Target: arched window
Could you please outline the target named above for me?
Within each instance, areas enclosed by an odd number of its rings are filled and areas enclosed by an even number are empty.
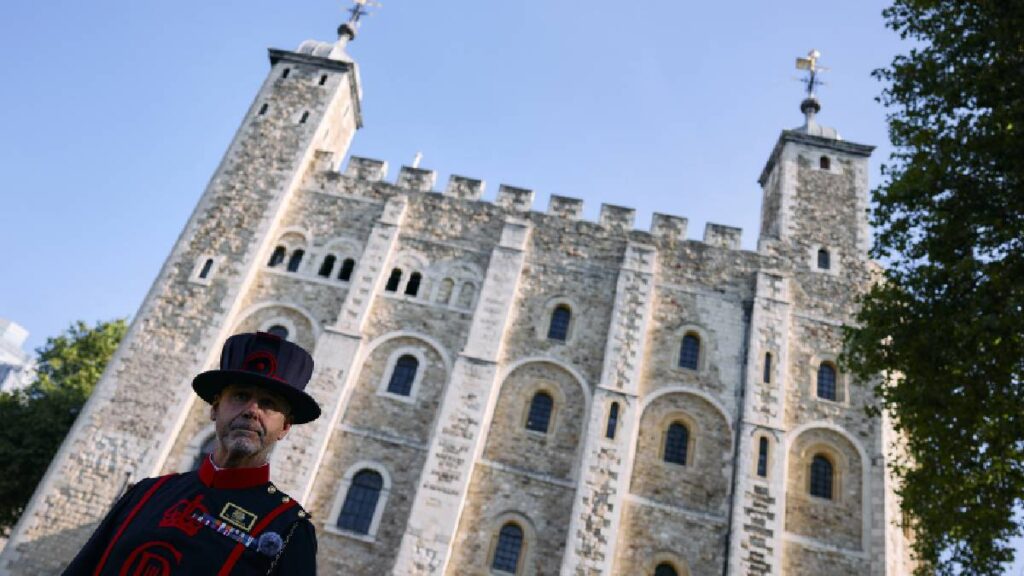
[[[548,431],[553,408],[553,399],[547,392],[539,392],[534,395],[530,405],[526,425],[526,429],[544,433]]]
[[[397,361],[394,368],[386,390],[390,393],[403,396],[409,396],[416,376],[419,362],[414,356],[406,354],[400,357]]]
[[[666,562],[664,562],[657,565],[654,572],[654,576],[678,576],[678,573],[674,566]]]
[[[833,490],[833,466],[830,460],[824,456],[819,454],[814,456],[811,463],[810,470],[810,495],[832,500]]]
[[[757,464],[757,475],[760,477],[767,477],[768,453],[769,448],[768,439],[762,436],[759,440],[759,446]]]
[[[467,281],[462,284],[458,296],[458,305],[460,308],[467,309],[472,305],[475,295],[475,287],[473,283]]]
[[[763,383],[767,384],[771,383],[772,359],[772,355],[770,352],[765,354],[763,374]]]
[[[697,370],[699,366],[701,341],[699,336],[693,333],[689,333],[684,336],[681,344],[678,363],[679,367],[693,370]]]
[[[441,304],[448,304],[451,298],[454,288],[454,281],[450,278],[445,278],[440,285],[437,295],[436,301]]]
[[[664,454],[663,461],[682,465],[687,465],[689,431],[685,425],[678,423],[673,423],[669,426],[665,437]]]
[[[268,267],[274,267],[280,264],[285,260],[286,252],[286,248],[283,246],[277,246],[274,250],[268,262]]]
[[[830,269],[830,252],[826,249],[822,248],[818,250],[817,257],[817,266],[819,269],[826,270]]]
[[[287,272],[297,272],[304,256],[304,250],[299,249],[294,251],[289,259],[287,267]]]
[[[351,276],[353,272],[355,263],[353,259],[349,258],[344,260],[340,271],[338,277],[339,280],[346,281],[350,280]]]
[[[826,362],[822,362],[819,366],[817,376],[817,396],[820,398],[835,401],[837,400],[836,385],[836,370],[834,366]]]
[[[495,547],[491,568],[495,571],[516,574],[518,569],[523,543],[523,530],[516,523],[508,522],[500,529],[497,543]]]
[[[319,276],[329,278],[333,270],[334,266],[336,262],[336,257],[333,255],[328,255],[324,260],[319,270]]]
[[[567,338],[571,319],[571,310],[567,305],[561,304],[555,307],[551,315],[548,333],[548,339],[565,342]]]
[[[383,479],[378,472],[366,469],[357,473],[353,478],[337,521],[338,528],[360,534],[368,534],[371,526],[383,485]]]
[[[198,470],[204,461],[216,448],[216,434],[212,434],[206,439],[205,439],[194,459],[191,470]]]
[[[394,268],[391,273],[385,287],[385,291],[392,292],[396,292],[398,289],[401,282],[402,275],[402,271],[398,268]]]
[[[822,155],[819,159],[819,168],[823,170],[830,170],[830,157]]]
[[[616,433],[619,416],[619,405],[617,402],[613,402],[609,409],[608,419],[606,429],[606,438],[610,439],[614,439]]]
[[[285,326],[277,324],[270,327],[266,332],[285,340],[287,340],[289,336],[289,330]]]
[[[199,277],[201,279],[206,279],[209,275],[215,261],[211,258],[206,260],[200,272]]]
[[[416,296],[418,292],[422,278],[422,276],[419,272],[415,272],[410,275],[409,280],[406,286],[405,294],[411,296]]]

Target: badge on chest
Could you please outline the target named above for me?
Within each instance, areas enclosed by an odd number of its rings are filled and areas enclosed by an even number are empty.
[[[218,516],[225,521],[247,532],[251,531],[257,519],[257,515],[248,511],[233,502],[227,502]]]

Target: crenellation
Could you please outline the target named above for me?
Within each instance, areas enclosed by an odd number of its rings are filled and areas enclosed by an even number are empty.
[[[533,190],[503,184],[500,185],[496,203],[503,208],[519,212],[528,212],[532,209],[532,205],[535,194]]]
[[[407,166],[402,166],[395,185],[399,188],[422,192],[428,192],[432,191],[436,182],[437,175],[436,171],[426,169]]]
[[[663,214],[655,212],[652,216],[650,231],[655,237],[666,238],[675,241],[682,241],[686,240],[688,222],[687,218],[683,217]]]
[[[354,155],[350,157],[345,174],[347,177],[370,182],[378,182],[386,180],[388,169],[388,163],[385,161],[360,157]]]
[[[612,230],[618,232],[627,232],[633,229],[635,222],[636,213],[635,209],[609,204],[602,204],[600,211],[599,224]]]
[[[485,181],[452,174],[450,177],[444,193],[447,196],[470,201],[480,201],[485,190]]]
[[[705,228],[703,242],[709,245],[734,250],[739,250],[741,246],[742,229],[725,225],[708,222]]]
[[[548,204],[547,214],[569,220],[581,220],[583,211],[583,200],[581,199],[556,195],[551,195]]]

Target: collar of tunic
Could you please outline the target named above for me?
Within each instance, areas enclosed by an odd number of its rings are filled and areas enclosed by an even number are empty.
[[[255,468],[219,468],[214,465],[211,457],[207,457],[202,463],[198,471],[200,481],[207,487],[225,489],[240,489],[263,485],[269,482],[270,474],[269,463]]]

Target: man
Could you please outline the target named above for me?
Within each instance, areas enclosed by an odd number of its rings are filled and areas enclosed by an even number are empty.
[[[214,452],[204,460],[198,471],[141,480],[118,501],[67,569],[64,575],[143,575],[147,576],[276,574],[302,576],[315,574],[316,537],[307,513],[294,501],[269,482],[269,456],[274,445],[286,436],[292,425],[314,421],[321,413],[318,405],[304,390],[313,371],[312,357],[300,347],[269,333],[232,335],[224,344],[219,369],[199,374],[192,382],[193,390],[210,405],[210,418],[214,421],[217,441]]]

